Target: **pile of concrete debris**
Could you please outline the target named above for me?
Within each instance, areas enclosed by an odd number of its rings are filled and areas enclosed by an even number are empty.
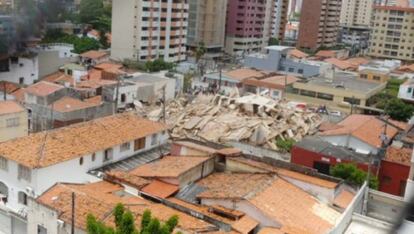
[[[229,97],[217,95],[213,96],[200,95],[190,102],[184,98],[177,99],[169,103],[165,108],[166,116],[166,122],[170,127],[172,138],[194,138],[196,139],[223,143],[233,141],[244,142],[255,145],[258,145],[277,150],[276,141],[277,138],[285,139],[288,138],[299,140],[306,135],[314,134],[321,121],[321,117],[317,114],[301,110],[294,107],[290,107],[287,103],[276,101],[266,97],[255,95],[240,97]],[[162,121],[164,111],[161,107],[147,112],[146,118],[157,121]]]

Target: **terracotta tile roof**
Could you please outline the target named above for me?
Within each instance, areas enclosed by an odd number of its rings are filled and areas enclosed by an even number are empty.
[[[315,55],[317,57],[329,58],[333,58],[336,57],[336,51],[330,50],[322,50],[318,51]]]
[[[5,92],[4,91],[8,94],[10,94],[14,92],[20,88],[20,86],[19,85],[12,82],[6,81],[0,81],[0,91],[1,91]]]
[[[101,95],[97,95],[99,96],[95,96],[87,99],[84,99],[84,102],[92,103],[98,105],[100,105],[102,102],[102,97]]]
[[[326,121],[325,121],[323,122],[322,122],[318,129],[321,131],[325,131],[337,129],[342,127],[338,125],[337,124]]]
[[[247,234],[258,226],[259,224],[257,221],[247,215],[245,215],[239,220],[232,224],[232,228],[236,231],[243,234]]]
[[[240,81],[240,82],[248,78],[259,78],[263,77],[266,73],[259,71],[247,68],[240,68],[242,69],[238,69],[234,70],[224,73],[224,75],[229,77],[232,79]]]
[[[331,130],[323,131],[319,135],[326,136],[351,135],[366,143],[378,148],[382,143],[380,137],[384,130],[385,123],[374,116],[354,114],[349,116],[342,121],[338,123],[339,128]],[[386,129],[387,130],[386,134],[389,139],[391,139],[398,133],[397,129],[389,125],[388,125]]]
[[[50,74],[46,76],[41,80],[54,83],[64,85],[62,84],[68,83],[71,85],[75,84],[74,83],[74,79],[73,77],[62,72],[57,72]]]
[[[150,184],[146,186],[141,189],[142,192],[156,197],[165,199],[166,198],[172,195],[178,191],[178,187],[179,186],[170,184],[157,180],[155,180],[150,183]]]
[[[97,104],[93,104],[95,103],[81,101],[81,100],[66,96],[65,96],[60,99],[56,101],[48,107],[54,108],[52,109],[56,111],[62,113],[69,112],[89,108],[97,106]]]
[[[76,158],[118,145],[165,130],[166,126],[164,124],[151,121],[137,116],[131,113],[125,113],[106,117],[61,128],[49,131],[41,132],[6,142],[0,144],[0,155],[10,160],[12,160],[30,168],[38,168],[50,166],[58,163]]]
[[[394,125],[400,129],[403,130],[408,130],[410,126],[407,122],[398,121],[390,119],[389,118],[388,122]]]
[[[214,227],[206,222],[160,204],[156,204],[138,197],[123,193],[123,187],[104,181],[90,184],[57,184],[36,199],[36,201],[54,210],[58,211],[59,218],[68,224],[71,222],[71,196],[73,191],[75,194],[75,208],[76,215],[75,226],[83,230],[86,230],[86,218],[88,214],[92,214],[99,220],[110,226],[114,226],[114,218],[111,214],[114,207],[119,203],[123,203],[134,215],[137,226],[140,224],[143,212],[147,209],[151,210],[153,216],[158,218],[163,222],[167,221],[172,215],[178,215],[179,219],[178,229],[191,233],[210,229]],[[117,194],[122,193],[122,196]]]
[[[15,97],[16,101],[21,102],[21,103],[24,102],[25,98],[25,88],[22,88],[18,89],[12,93],[10,94]]]
[[[91,59],[98,59],[108,56],[108,53],[106,51],[102,51],[90,50],[92,51],[88,51],[79,55],[82,57],[85,57]]]
[[[25,111],[25,109],[20,105],[17,102],[13,101],[0,101],[0,115],[4,115],[9,114],[21,112]]]
[[[282,227],[294,227],[299,230],[306,230],[310,233],[325,233],[335,225],[336,220],[340,217],[340,213],[324,204],[308,193],[283,179],[275,175],[259,174],[237,174],[215,173],[200,181],[197,184],[202,187],[208,189],[198,195],[199,198],[205,198],[225,200],[244,199],[254,206],[267,217],[282,225]]]
[[[77,83],[75,88],[78,89],[96,89],[101,87],[106,86],[116,85],[117,82],[116,81],[104,80],[85,80],[87,81],[82,81]]]
[[[401,164],[408,166],[412,165],[411,164],[411,158],[413,151],[412,149],[408,148],[396,148],[392,146],[391,146],[387,148],[386,155],[384,159],[384,160]]]
[[[352,67],[352,65],[346,61],[344,60],[340,60],[336,58],[332,57],[332,58],[325,59],[324,61],[333,65],[342,70],[346,70]]]
[[[331,189],[335,188],[338,184],[334,182],[318,178],[313,176],[307,175],[297,172],[285,169],[272,166],[268,164],[248,159],[242,157],[239,157],[235,158],[230,158],[226,159],[231,161],[231,160],[246,164],[247,165],[270,172],[276,173],[282,176],[288,177],[297,180],[327,188],[331,188]]]
[[[362,57],[353,57],[355,58],[350,58],[346,60],[346,61],[354,67],[357,68],[361,65],[369,64],[370,60]]]
[[[352,200],[355,196],[355,194],[345,189],[340,193],[340,194],[336,196],[333,203],[335,205],[344,209],[346,209],[348,206],[352,201]]]
[[[295,48],[295,49],[289,51],[289,55],[291,56],[299,59],[306,58],[309,56],[308,54],[301,51]]]
[[[285,85],[285,80],[287,85],[294,83],[299,80],[297,77],[289,75],[286,76],[282,75],[276,75],[278,76],[273,76],[268,78],[262,79],[250,78],[243,80],[243,84],[250,85],[258,87],[265,87],[273,89],[277,89],[281,90],[284,89]]]
[[[267,227],[262,228],[258,233],[259,234],[308,234],[312,233],[312,232],[302,229],[295,227],[287,227],[285,226],[279,229],[275,228]]]
[[[56,84],[48,82],[42,81],[39,82],[29,86],[25,89],[25,92],[28,93],[32,94],[36,96],[46,96],[51,94],[64,88],[63,86]]]
[[[140,166],[134,169],[130,173],[135,175],[145,177],[177,177],[188,171],[193,168],[209,160],[211,157],[203,157],[181,156],[168,156],[159,160],[146,164]]]
[[[115,171],[110,171],[105,173],[105,180],[111,181],[112,182],[126,184],[135,188],[140,189],[150,183],[150,181],[141,177],[132,174],[127,172],[118,170],[113,170]]]
[[[101,63],[93,67],[100,70],[108,70],[112,71],[121,69],[123,66],[122,64],[118,64],[109,62],[103,62],[105,63]]]
[[[414,63],[409,65],[404,65],[397,69],[397,70],[402,71],[410,72],[414,72]]]

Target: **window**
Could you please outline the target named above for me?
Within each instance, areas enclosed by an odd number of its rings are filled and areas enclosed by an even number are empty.
[[[406,92],[411,93],[412,92],[412,88],[411,87],[407,89],[409,90]]]
[[[273,90],[272,95],[274,97],[279,97],[279,94],[280,92],[276,90]]]
[[[94,161],[95,161],[96,158],[96,154],[94,152],[91,157],[91,160]]]
[[[298,73],[301,74],[303,74],[303,69],[298,69]]]
[[[360,101],[361,103],[360,99],[345,97],[344,98],[344,102],[348,102],[348,103],[356,105],[360,105]]]
[[[380,76],[373,76],[373,79],[377,81],[381,80],[380,79]]]
[[[126,102],[126,94],[121,94],[121,102],[124,103]]]
[[[47,229],[44,227],[40,225],[38,225],[37,228],[38,229],[37,234],[47,234]]]
[[[317,93],[317,98],[321,99],[326,100],[332,101],[334,97],[333,95],[324,93]]]
[[[289,68],[288,71],[290,72],[294,72],[294,68]]]
[[[8,169],[8,162],[6,158],[0,156],[0,169],[5,170],[7,171]]]
[[[19,120],[19,117],[14,117],[16,118],[12,118],[6,119],[6,127],[10,128],[11,127],[15,127],[19,126],[20,123],[19,122],[20,118]]]
[[[20,77],[19,80],[19,84],[24,84],[24,77]]]
[[[83,158],[82,156],[79,160],[79,164],[82,165],[83,165]]]
[[[157,144],[157,137],[158,139],[157,134],[153,134],[151,138],[151,144],[152,146],[156,144]]]
[[[361,74],[360,77],[362,79],[367,79],[368,78],[367,74]]]
[[[145,136],[144,138],[140,138],[135,140],[134,143],[134,151],[137,151],[145,148]]]
[[[108,162],[106,161],[112,160],[113,156],[113,152],[112,148],[108,148],[110,149],[107,149],[104,151],[104,155],[103,162]]]
[[[19,164],[18,169],[18,180],[23,179],[29,182],[31,181],[31,172],[30,168],[24,166]]]
[[[123,143],[120,148],[121,153],[122,152],[126,151],[130,149],[130,143],[128,142],[124,143]]]
[[[27,197],[26,193],[25,193],[21,191],[19,192],[18,193],[18,203],[20,204],[27,205]]]

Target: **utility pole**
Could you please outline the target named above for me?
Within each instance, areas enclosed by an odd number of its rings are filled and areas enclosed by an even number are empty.
[[[163,122],[166,123],[166,85],[164,85],[162,89],[162,94],[163,110]]]
[[[72,209],[71,220],[71,234],[75,234],[75,194],[76,193],[72,192],[72,202],[71,206],[72,204],[71,211]]]
[[[115,103],[113,114],[117,113],[118,107],[118,102],[119,90],[120,84],[122,77],[122,75],[120,75],[117,80],[116,92]]]
[[[366,215],[367,213],[368,200],[369,190],[371,188],[369,188],[371,172],[371,167],[373,159],[372,155],[370,152],[368,155],[369,161],[367,175],[366,179],[366,183],[367,187],[364,193],[363,208],[363,214]]]
[[[221,90],[222,76],[222,66],[223,65],[219,64],[219,85],[218,92],[222,91]]]
[[[287,72],[284,77],[284,87],[283,94],[284,100],[286,98],[287,84]]]
[[[3,92],[4,98],[3,96],[5,102],[7,99],[6,84],[5,80],[4,82],[3,80]]]

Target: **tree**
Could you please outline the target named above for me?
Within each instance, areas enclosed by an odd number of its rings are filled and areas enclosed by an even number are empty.
[[[397,120],[400,121],[405,121],[409,120],[412,116],[414,111],[414,107],[412,105],[404,103],[403,101],[397,98],[392,98],[392,99],[388,101],[385,107],[385,113],[391,117],[391,119]]]
[[[287,139],[277,138],[276,142],[276,146],[281,150],[284,152],[290,152],[293,146],[296,142],[294,139],[288,138]]]
[[[89,214],[87,217],[87,233],[90,234],[169,234],[173,233],[175,228],[178,224],[178,216],[175,215],[169,218],[166,223],[161,223],[157,218],[153,217],[150,210],[145,210],[142,216],[141,223],[140,231],[139,232],[135,224],[135,218],[131,211],[127,210],[122,204],[117,204],[115,208],[113,213],[115,220],[115,224],[116,228],[114,229],[105,225],[105,224],[95,218],[93,215]]]
[[[196,62],[198,63],[199,60],[203,57],[206,52],[206,50],[204,42],[200,42],[197,48],[196,49],[195,54]]]
[[[366,172],[360,169],[358,169],[356,165],[351,163],[340,163],[331,168],[330,173],[332,176],[337,177],[343,179],[348,182],[361,186],[366,180],[367,176]],[[378,189],[379,185],[379,183],[378,178],[371,174],[369,183],[369,187],[374,189]]]
[[[99,30],[99,41],[101,45],[101,47],[105,49],[109,48],[109,44],[107,35],[106,35],[105,31],[101,30],[100,32]]]
[[[81,23],[91,24],[104,14],[104,5],[102,0],[82,0],[80,4],[80,10],[79,14]]]
[[[279,40],[276,38],[270,38],[268,44],[269,46],[278,45],[280,44]]]

